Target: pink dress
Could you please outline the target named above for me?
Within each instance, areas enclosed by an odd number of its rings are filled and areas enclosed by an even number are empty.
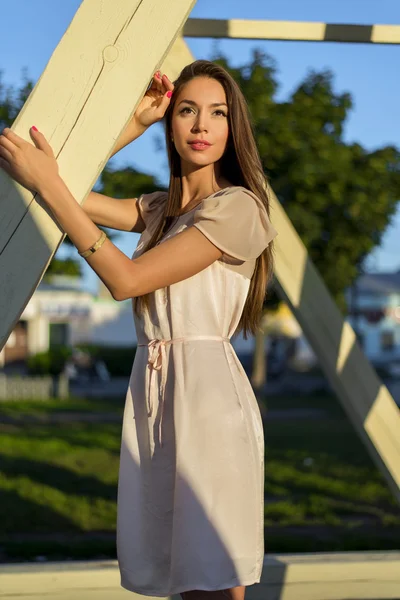
[[[117,550],[122,587],[139,594],[163,597],[189,590],[219,590],[240,585],[250,585],[260,581],[264,554],[264,442],[261,414],[249,380],[230,342],[243,310],[256,259],[277,234],[260,200],[251,192],[241,186],[232,186],[209,196],[191,211],[181,215],[159,243],[193,225],[225,253],[221,258],[195,275],[151,294],[151,310],[139,318],[134,315],[138,344],[127,393],[123,422],[118,491]],[[139,197],[139,206],[146,225],[132,258],[138,257],[161,215],[166,198],[166,192],[157,192]]]

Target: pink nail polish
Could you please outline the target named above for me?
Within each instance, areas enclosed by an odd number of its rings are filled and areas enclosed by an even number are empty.
[[[170,98],[172,97],[172,93],[174,93],[172,91],[168,91],[166,95],[169,99]]]
[[[32,126],[32,129],[36,131],[37,131],[39,130],[35,127],[37,126]]]

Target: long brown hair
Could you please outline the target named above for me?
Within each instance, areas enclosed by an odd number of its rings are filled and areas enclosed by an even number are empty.
[[[215,63],[205,60],[197,60],[184,68],[174,83],[174,90],[170,104],[165,115],[166,133],[166,141],[170,171],[170,177],[168,195],[163,215],[143,251],[151,249],[156,245],[181,209],[181,159],[171,138],[172,130],[171,122],[176,99],[185,84],[196,77],[206,77],[216,79],[223,87],[227,98],[229,133],[226,149],[220,160],[220,175],[236,186],[241,186],[253,192],[262,202],[270,217],[269,185],[264,172],[254,137],[252,122],[247,103],[237,83],[225,69]],[[271,241],[261,255],[257,258],[244,308],[235,334],[243,330],[244,340],[248,333],[255,335],[259,324],[263,303],[266,295],[268,283],[272,279],[274,267],[273,248],[273,241]],[[134,298],[134,309],[136,313],[144,306],[149,309],[150,293]]]

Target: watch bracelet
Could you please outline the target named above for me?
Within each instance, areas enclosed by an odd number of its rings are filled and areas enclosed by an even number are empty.
[[[91,246],[86,250],[82,252],[79,252],[80,256],[86,258],[94,254],[103,244],[107,237],[107,234],[103,231],[99,239]]]

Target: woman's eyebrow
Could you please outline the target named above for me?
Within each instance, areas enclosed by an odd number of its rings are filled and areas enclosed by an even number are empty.
[[[178,104],[185,103],[187,103],[194,106],[197,106],[196,102],[191,100],[185,99]],[[215,107],[223,105],[227,106],[228,105],[224,102],[220,103],[213,103],[208,106],[213,107]]]

